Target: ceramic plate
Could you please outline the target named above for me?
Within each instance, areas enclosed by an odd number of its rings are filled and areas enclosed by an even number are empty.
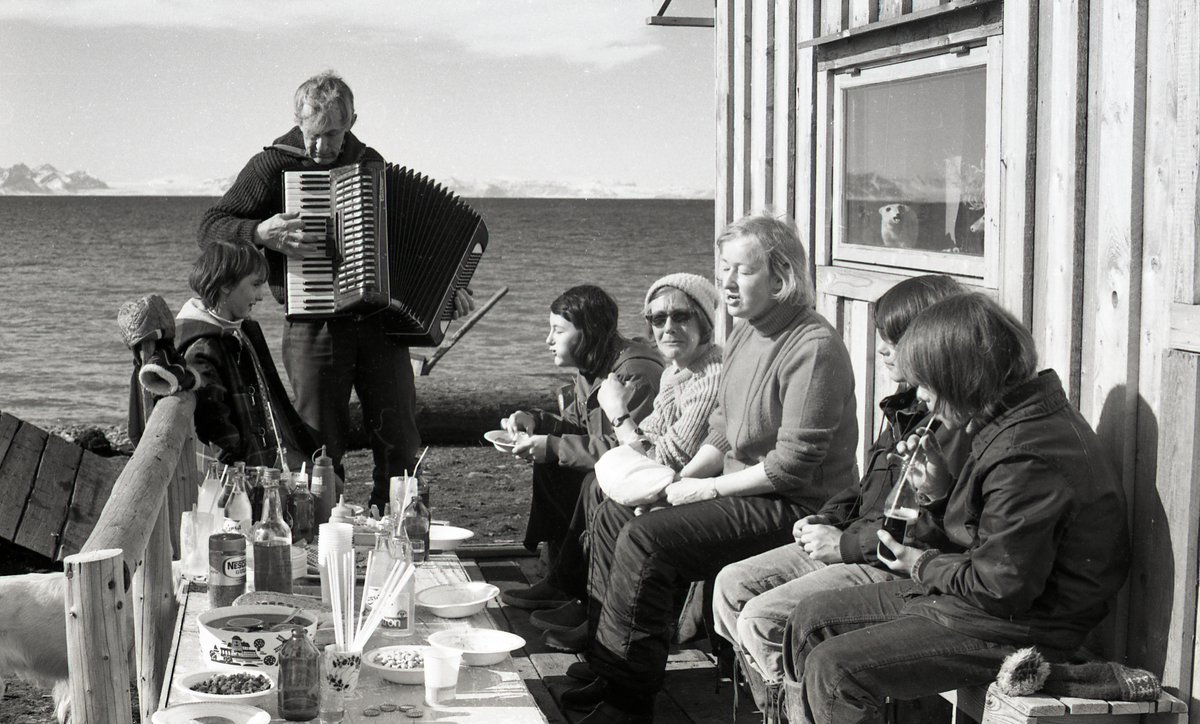
[[[473,537],[474,533],[469,530],[459,527],[447,525],[431,525],[430,530],[430,546],[431,550],[446,551],[455,550],[462,542]]]
[[[197,702],[172,706],[155,712],[152,716],[152,724],[192,724],[197,721],[206,724],[269,724],[271,717],[266,711],[256,707],[242,704],[211,702]]]

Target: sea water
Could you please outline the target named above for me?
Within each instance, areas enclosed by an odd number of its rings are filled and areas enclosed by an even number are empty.
[[[186,280],[199,251],[195,233],[201,215],[216,199],[199,197],[0,196],[0,226],[3,236],[0,293],[0,409],[38,425],[81,423],[107,425],[125,422],[133,353],[125,348],[115,321],[121,303],[159,293],[174,312],[192,295]],[[621,310],[621,330],[628,335],[643,335],[642,304],[647,286],[661,275],[683,271],[712,277],[713,201],[675,200],[467,199],[489,226],[489,244],[471,284],[478,305],[506,285],[510,292],[441,360],[433,374],[485,376],[505,381],[529,379],[530,389],[547,389],[562,372],[553,366],[545,347],[549,303],[574,284],[595,283],[613,294]],[[281,372],[282,306],[268,297],[254,308]]]

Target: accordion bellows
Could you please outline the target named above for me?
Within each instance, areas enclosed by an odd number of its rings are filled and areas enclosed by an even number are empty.
[[[286,306],[289,319],[313,319],[345,315],[377,318],[386,331],[410,346],[435,346],[441,343],[452,317],[455,292],[468,284],[488,243],[487,227],[478,214],[454,194],[431,179],[412,170],[381,162],[368,162],[330,169],[285,172],[285,210],[300,212],[308,232],[325,240],[310,245],[303,260],[288,260]]]

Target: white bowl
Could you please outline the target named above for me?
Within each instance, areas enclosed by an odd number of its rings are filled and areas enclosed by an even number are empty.
[[[414,651],[424,657],[429,648],[428,646],[408,645],[397,645],[383,647],[369,651],[363,655],[363,662],[366,667],[375,671],[385,680],[402,684],[422,684],[424,680],[424,667],[405,669],[396,668],[379,663],[380,656],[392,653],[400,653]]]
[[[211,610],[199,615],[199,641],[202,659],[216,663],[246,667],[264,671],[274,675],[278,673],[278,651],[291,636],[291,630],[275,631],[268,630],[250,631],[228,630],[216,628],[213,624],[234,619],[282,620],[298,609],[269,604],[224,607]],[[317,627],[317,614],[306,610],[300,610],[288,625],[303,625],[311,638],[315,638]]]
[[[526,641],[518,635],[502,631],[489,629],[460,629],[439,631],[430,635],[428,641],[433,646],[462,652],[463,663],[472,666],[481,666],[497,664],[504,660],[510,652],[524,646]]]
[[[257,707],[247,705],[206,701],[179,704],[155,711],[151,717],[152,724],[193,724],[198,721],[204,721],[206,717],[219,717],[234,724],[269,724],[271,717],[269,713]]]
[[[276,686],[274,678],[262,671],[243,672],[217,671],[210,670],[197,672],[183,676],[175,681],[176,688],[197,700],[207,702],[223,702],[255,706],[266,702],[268,698],[276,695]],[[192,688],[203,682],[218,677],[257,677],[263,680],[268,684],[267,688],[257,692],[242,694],[219,694],[197,691]]]
[[[499,593],[499,589],[493,585],[482,582],[472,581],[473,582],[446,584],[432,587],[418,592],[416,596],[416,602],[427,608],[440,617],[449,618],[463,618],[482,611],[486,604]]]
[[[432,525],[429,532],[431,550],[452,551],[456,549],[465,541],[473,537],[474,533],[464,528],[447,525]]]
[[[515,445],[518,441],[528,437],[527,433],[519,433],[513,434],[503,430],[492,430],[484,434],[485,439],[493,444],[496,449],[502,452],[509,453],[513,451]]]

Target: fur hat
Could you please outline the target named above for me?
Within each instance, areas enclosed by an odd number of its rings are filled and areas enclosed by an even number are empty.
[[[678,289],[688,295],[705,314],[708,319],[710,327],[715,325],[715,313],[719,302],[719,298],[715,285],[708,280],[698,275],[689,273],[675,273],[663,277],[654,282],[649,289],[645,298],[645,306],[649,307],[651,301],[659,290],[664,287],[670,287]]]

